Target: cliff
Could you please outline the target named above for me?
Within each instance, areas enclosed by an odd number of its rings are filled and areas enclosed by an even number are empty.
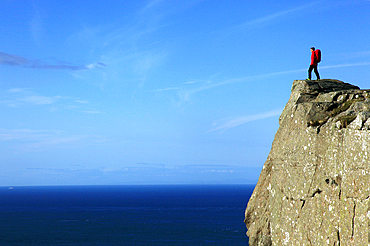
[[[337,80],[323,80],[317,81],[295,80],[293,84],[290,98],[281,115],[279,121],[280,125],[254,191],[248,203],[245,215],[245,222],[247,226],[250,245],[370,245],[370,205],[369,201],[370,189],[370,90],[361,90],[357,87]]]

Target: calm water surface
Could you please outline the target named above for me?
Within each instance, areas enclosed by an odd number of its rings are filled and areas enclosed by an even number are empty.
[[[221,245],[244,246],[248,245],[248,239],[245,234],[244,210],[255,185],[217,185],[213,186],[175,185],[173,186],[76,186],[54,187],[15,187],[11,189],[7,187],[0,187],[0,245],[113,245],[193,245]]]

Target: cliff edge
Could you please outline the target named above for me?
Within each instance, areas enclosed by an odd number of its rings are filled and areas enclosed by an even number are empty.
[[[270,153],[263,167],[257,184],[247,206],[245,217],[250,246],[263,245],[370,245],[370,127],[370,90],[361,90],[357,87],[337,80],[324,80],[316,81],[294,80],[290,98],[281,115],[279,121],[280,126],[275,136]]]

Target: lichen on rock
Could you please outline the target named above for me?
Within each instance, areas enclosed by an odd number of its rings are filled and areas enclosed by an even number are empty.
[[[250,245],[357,245],[370,245],[370,134],[370,90],[361,90],[356,86],[336,80],[322,80],[318,81],[294,80],[291,96],[279,119],[280,125],[254,191],[248,203],[245,215],[245,221]]]

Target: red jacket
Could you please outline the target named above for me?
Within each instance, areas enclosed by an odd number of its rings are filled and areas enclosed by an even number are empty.
[[[311,52],[311,64],[309,65],[313,65],[317,66],[318,64],[317,60],[318,62],[317,56],[315,51]]]

